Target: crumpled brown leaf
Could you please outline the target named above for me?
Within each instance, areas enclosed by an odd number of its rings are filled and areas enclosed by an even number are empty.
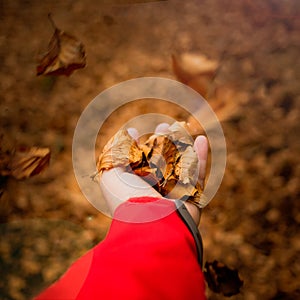
[[[0,176],[7,177],[12,177],[18,180],[25,179],[41,173],[44,169],[48,167],[50,159],[50,148],[30,147],[21,147],[17,149],[12,153],[6,152],[0,152]]]
[[[116,167],[122,167],[126,168],[131,165],[139,165],[142,161],[142,152],[139,148],[136,141],[133,139],[125,129],[121,129],[111,138],[105,146],[98,160],[97,167],[100,173],[104,171]]]
[[[169,133],[161,135],[157,134],[151,135],[145,143],[140,144],[131,137],[125,129],[118,131],[114,137],[107,143],[98,159],[97,168],[100,174],[104,171],[116,167],[122,167],[127,171],[132,172],[140,176],[149,183],[162,195],[171,199],[177,199],[186,200],[194,203],[201,207],[200,198],[202,191],[201,187],[198,181],[197,167],[198,161],[197,155],[193,148],[193,140],[187,130],[185,122],[176,122],[169,127]]]
[[[48,45],[48,49],[46,54],[41,58],[37,67],[37,75],[64,75],[69,76],[74,70],[85,67],[86,63],[86,58],[84,46],[77,38],[72,35],[65,32],[57,28],[52,19],[50,14],[49,18],[53,26],[55,31]]]
[[[238,271],[230,268],[224,264],[219,262],[215,260],[216,261],[210,262],[205,262],[204,273],[205,279],[209,287],[213,292],[217,293],[221,293],[225,296],[229,297],[240,293],[240,289],[243,285],[243,281],[239,277]]]

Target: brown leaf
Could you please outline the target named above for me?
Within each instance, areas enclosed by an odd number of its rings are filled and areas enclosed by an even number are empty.
[[[172,59],[173,69],[174,73],[179,80],[184,83],[190,86],[197,91],[205,98],[218,68],[219,64],[217,61],[210,59],[206,56],[202,54],[184,53],[180,55],[172,55]]]
[[[101,173],[106,170],[116,167],[122,167],[126,168],[131,165],[139,165],[142,161],[143,157],[142,152],[139,148],[136,141],[131,137],[126,129],[121,129],[110,139],[103,149],[102,153],[99,157],[97,165],[98,172]]]
[[[9,166],[10,174],[8,174],[18,180],[25,179],[41,173],[44,169],[48,167],[50,159],[50,148],[29,147],[31,148],[26,147],[22,147],[17,150],[11,158]]]
[[[205,279],[209,287],[213,292],[217,293],[221,293],[225,296],[229,297],[240,293],[240,289],[243,285],[243,281],[239,277],[238,271],[235,269],[231,269],[226,265],[215,260],[216,261],[210,262],[205,262],[204,273]]]
[[[168,137],[161,135],[153,135],[147,140],[145,144],[151,151],[146,155],[147,161],[150,166],[156,170],[156,174],[158,179],[162,179],[164,180],[172,174],[173,170],[173,166],[175,162],[176,156],[176,147]]]
[[[189,145],[192,145],[194,141],[189,132],[189,129],[186,123],[187,122],[175,122],[168,128],[170,132],[168,135],[168,136],[175,144],[179,146],[179,148],[185,148]]]
[[[72,35],[65,32],[57,28],[49,14],[49,18],[55,30],[53,35],[48,45],[48,49],[46,54],[42,58],[39,62],[37,69],[37,75],[64,75],[69,76],[74,70],[85,67],[86,63],[86,59],[84,46],[77,38]]]
[[[189,184],[196,185],[194,173],[197,169],[198,159],[197,155],[192,146],[189,146],[182,152],[177,164],[176,165],[174,171],[176,175],[183,184]]]

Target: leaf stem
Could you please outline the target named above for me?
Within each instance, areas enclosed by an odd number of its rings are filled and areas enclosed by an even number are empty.
[[[48,18],[52,26],[55,30],[59,30],[58,29],[54,21],[53,22],[52,14],[50,13],[48,13]]]

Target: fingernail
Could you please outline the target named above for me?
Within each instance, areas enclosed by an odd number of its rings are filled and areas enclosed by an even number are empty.
[[[139,137],[139,134],[136,128],[128,128],[127,130],[130,136],[137,141]]]
[[[160,124],[156,127],[155,132],[157,134],[161,134],[168,133],[169,131],[169,129],[167,129],[171,126],[167,123],[162,123]]]

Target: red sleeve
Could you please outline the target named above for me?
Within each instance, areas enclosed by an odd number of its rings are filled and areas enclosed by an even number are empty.
[[[36,298],[36,300],[48,300],[52,299],[61,300],[114,299],[130,300],[165,299],[172,300],[205,299],[205,287],[203,275],[197,259],[197,251],[194,239],[191,233],[174,209],[174,202],[157,198],[145,197],[141,198],[134,198],[120,205],[117,209],[109,231],[105,239],[72,265],[62,278],[51,286]],[[165,216],[161,218],[157,217],[155,221],[139,222],[144,217],[149,216],[149,211],[152,215]],[[124,219],[124,215],[131,222],[119,221]]]

